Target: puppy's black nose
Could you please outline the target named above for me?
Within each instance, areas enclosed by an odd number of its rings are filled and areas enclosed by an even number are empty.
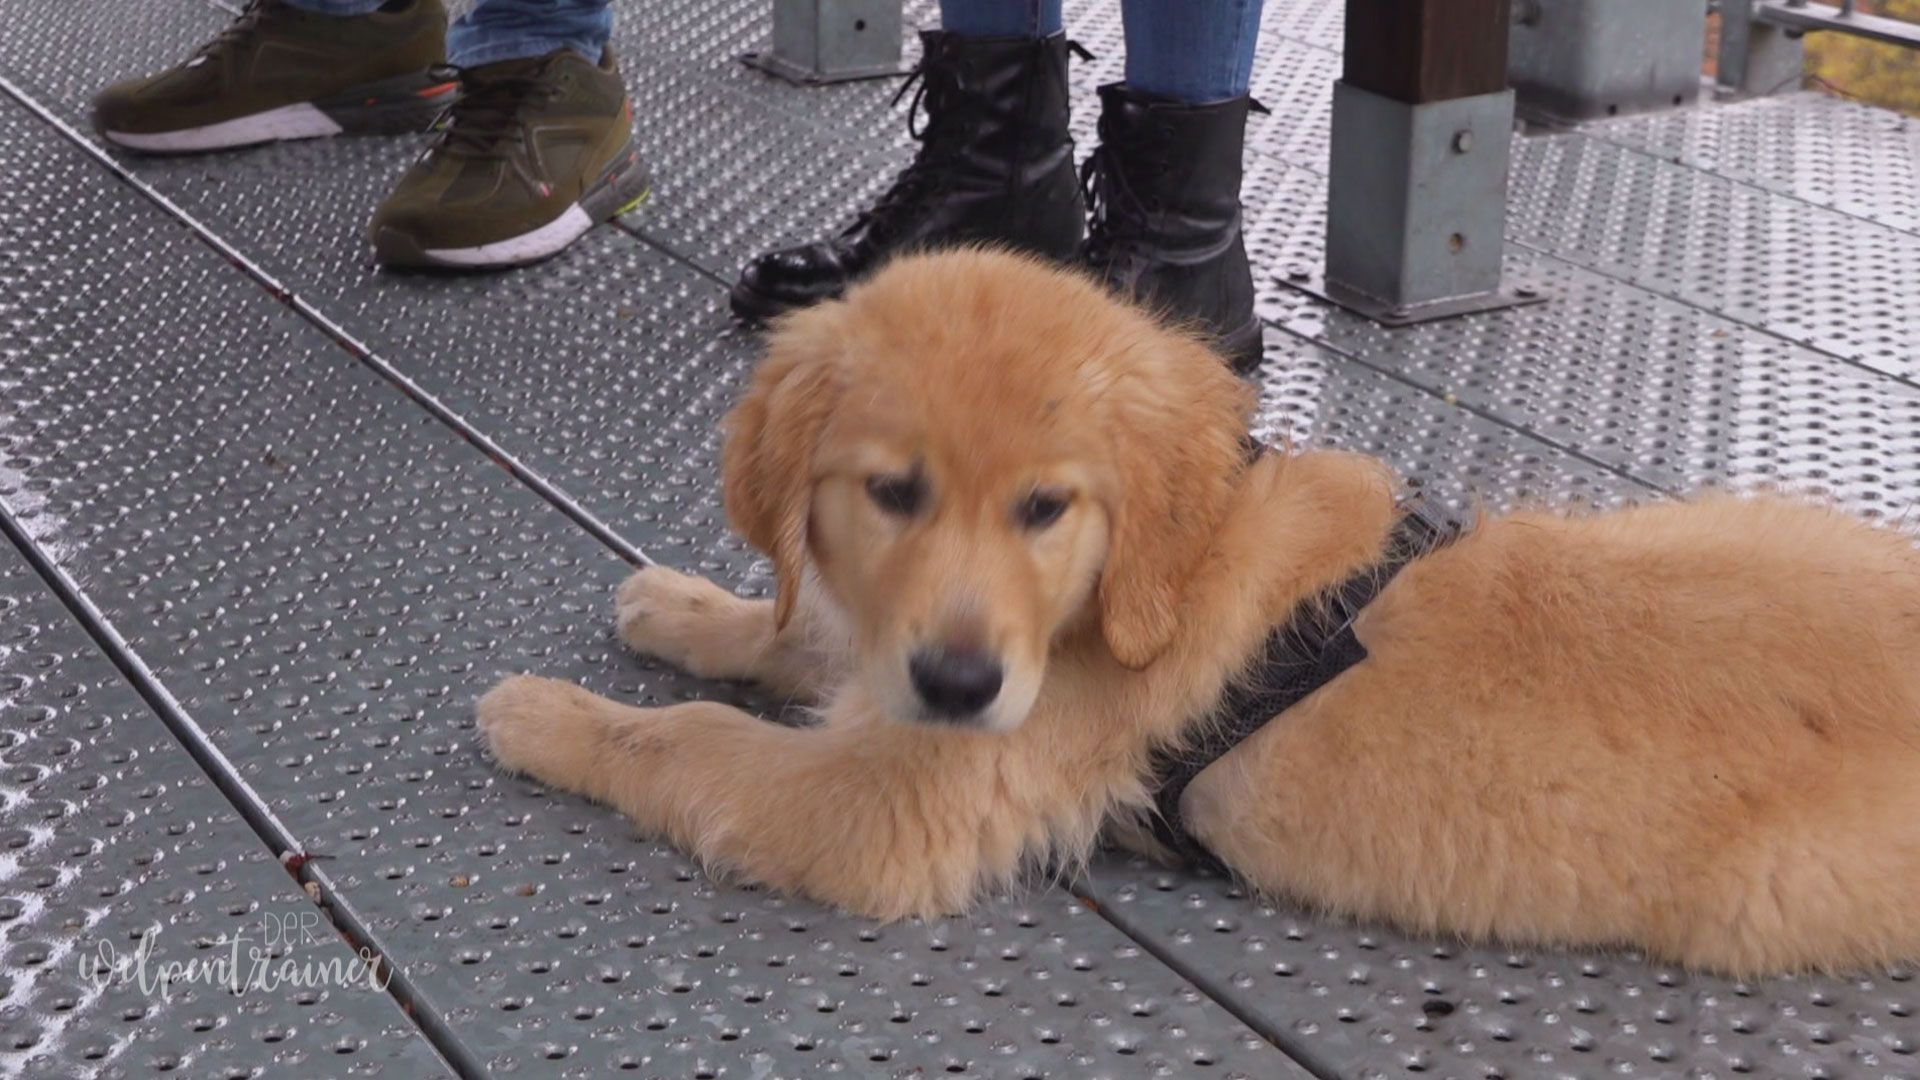
[[[978,713],[994,700],[1002,687],[1003,669],[994,657],[980,650],[934,648],[919,651],[909,660],[909,672],[915,690],[932,713],[946,719],[963,719]]]

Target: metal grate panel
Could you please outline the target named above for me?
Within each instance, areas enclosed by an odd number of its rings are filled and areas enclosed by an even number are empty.
[[[1584,127],[1587,134],[1723,177],[1749,183],[1911,233],[1920,233],[1920,120],[1815,93],[1791,93],[1708,108],[1680,110]]]
[[[1401,329],[1383,328],[1272,282],[1261,289],[1260,307],[1265,316],[1337,353],[1507,423],[1655,488],[1677,493],[1713,488],[1784,490],[1830,499],[1871,517],[1907,521],[1920,497],[1920,389],[1749,327],[1537,253],[1516,249],[1509,257],[1509,271],[1545,286],[1554,299],[1548,304],[1481,317],[1447,320]],[[1318,260],[1319,215],[1259,214],[1252,223],[1252,248],[1276,265],[1310,264]]]
[[[300,889],[13,547],[0,537],[0,833],[0,951],[0,1076],[64,1078],[171,1074],[220,1080],[295,1071],[413,1079],[443,1072],[437,1057],[387,995],[372,986],[327,984],[295,990],[270,987],[248,956],[262,948],[270,965],[344,969],[353,958]],[[240,994],[183,974],[162,994],[156,982],[170,964],[230,958],[238,945]],[[0,497],[14,503],[26,493],[5,437],[0,437]],[[12,238],[0,250],[0,279],[37,257]],[[19,342],[0,336],[0,355],[11,369]],[[117,977],[83,963],[129,963]],[[16,384],[0,373],[0,391],[11,405]],[[150,942],[147,966],[136,965],[143,937]]]
[[[1920,243],[1906,233],[1580,135],[1526,139],[1518,145],[1510,188],[1509,239],[1784,337],[1910,379],[1920,376],[1915,344],[1920,338]]]
[[[1282,36],[1324,49],[1339,52],[1344,46],[1345,0],[1279,0],[1265,5],[1263,12],[1262,29],[1263,37]]]
[[[1404,936],[1376,926],[1342,925],[1287,906],[1262,903],[1231,883],[1169,874],[1141,866],[1133,878],[1100,891],[1103,910],[1125,928],[1153,936],[1160,951],[1216,993],[1230,996],[1257,1025],[1322,1074],[1368,1079],[1414,1075],[1511,1080],[1581,1080],[1601,1076],[1689,1077],[1757,1076],[1786,1080],[1909,1080],[1920,1075],[1920,985],[1910,969],[1852,979],[1802,977],[1742,983],[1644,963],[1633,956],[1474,948]]]
[[[1613,507],[1658,497],[1657,491],[1471,412],[1425,390],[1350,361],[1316,345],[1270,330],[1255,433],[1266,440],[1365,452],[1383,458],[1434,499],[1465,516],[1477,508],[1546,503],[1574,506]]]
[[[1286,1075],[1292,1068],[1278,1052],[1065,893],[1043,891],[946,922],[879,927],[788,900],[711,884],[677,853],[633,836],[616,815],[493,773],[472,744],[470,699],[503,672],[535,668],[643,701],[719,693],[616,654],[604,625],[606,598],[626,568],[584,533],[166,220],[10,105],[0,108],[0,175],[33,178],[0,194],[0,220],[34,224],[0,317],[18,335],[10,353],[10,470],[34,478],[4,496],[34,536],[86,585],[108,617],[227,755],[239,776],[323,862],[334,901],[350,906],[463,1044],[476,1070],[586,1076],[624,1069],[657,1076],[944,1073],[1005,1076]],[[641,501],[670,508],[707,497],[654,475]],[[696,470],[710,432],[702,424],[681,448]]]

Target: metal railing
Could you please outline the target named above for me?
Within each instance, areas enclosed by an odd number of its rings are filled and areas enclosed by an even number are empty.
[[[1753,8],[1755,19],[1793,31],[1835,31],[1882,42],[1910,47],[1920,47],[1920,25],[1897,18],[1856,11],[1856,0],[1841,0],[1838,7],[1812,3],[1807,0],[1764,0]]]
[[[1920,48],[1920,23],[1857,10],[1857,0],[1839,0],[1838,6],[1799,0],[1722,0],[1718,5],[1722,18],[1717,80],[1722,88],[1745,94],[1770,93],[1798,80],[1802,66],[1801,38],[1808,32],[1830,31],[1909,48]]]

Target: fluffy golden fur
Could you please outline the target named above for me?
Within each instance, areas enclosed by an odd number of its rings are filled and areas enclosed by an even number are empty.
[[[1374,459],[1323,451],[1241,459],[1252,394],[1202,345],[1108,298],[1082,278],[1007,255],[969,252],[902,259],[847,297],[785,320],[731,425],[723,472],[729,518],[776,566],[778,599],[756,602],[666,568],[644,568],[620,589],[616,617],[626,643],[706,677],[755,680],[819,702],[820,726],[788,729],[708,701],[635,709],[547,679],[509,679],[480,701],[479,724],[496,759],[551,785],[607,802],[719,869],[880,918],[957,912],[1037,858],[1082,858],[1104,828],[1138,838],[1152,751],[1186,738],[1288,612],[1377,558],[1394,519],[1395,479]],[[1481,940],[1638,946],[1664,958],[1734,973],[1865,966],[1920,955],[1920,562],[1908,538],[1800,502],[1720,497],[1587,517],[1530,512],[1495,518],[1399,575],[1356,624],[1371,657],[1269,724],[1194,781],[1182,806],[1193,832],[1255,886],[1337,912]],[[908,658],[947,645],[997,656],[1006,672],[998,697],[966,723],[936,721],[916,694]],[[875,484],[917,483],[909,510]],[[1036,491],[1058,504],[1057,520],[1034,524]]]

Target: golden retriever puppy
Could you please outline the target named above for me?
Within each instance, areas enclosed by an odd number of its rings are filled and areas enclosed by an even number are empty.
[[[1245,453],[1252,394],[1210,351],[1071,274],[1009,255],[965,252],[902,259],[845,298],[787,318],[729,427],[723,482],[731,522],[774,562],[778,598],[758,602],[660,566],[641,570],[618,591],[618,630],[629,645],[710,678],[755,680],[818,702],[817,727],[780,727],[716,702],[635,709],[547,679],[514,677],[481,699],[478,724],[496,760],[547,784],[606,802],[720,870],[882,919],[958,912],[1029,864],[1082,859],[1106,824],[1137,825],[1151,806],[1156,757],[1200,733],[1276,627],[1379,558],[1396,521],[1396,482],[1381,463],[1348,453]],[[1794,501],[1721,498],[1583,517],[1530,511],[1492,519],[1403,569],[1353,623],[1367,657],[1267,723],[1191,783],[1178,807],[1193,837],[1256,887],[1334,911],[1479,940],[1641,947],[1660,957],[1735,973],[1857,966],[1920,956],[1920,554],[1905,536]]]

